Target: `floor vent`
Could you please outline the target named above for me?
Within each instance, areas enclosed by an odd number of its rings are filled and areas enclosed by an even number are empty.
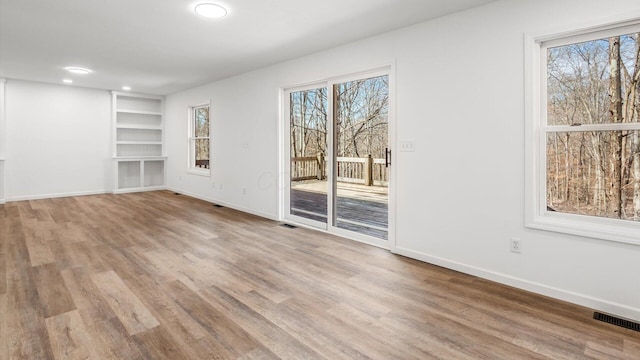
[[[213,206],[219,208],[223,208],[224,206],[217,204],[213,204]]]
[[[297,228],[296,226],[289,224],[283,223],[285,224],[281,224],[281,226],[286,228],[293,229]]]
[[[174,195],[182,195],[179,193],[175,192]]]
[[[640,323],[629,320],[598,312],[594,312],[593,318],[597,320],[612,324],[621,327],[640,332]]]

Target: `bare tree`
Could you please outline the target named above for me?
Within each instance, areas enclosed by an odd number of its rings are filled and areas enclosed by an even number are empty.
[[[335,89],[337,106],[336,115],[336,125],[338,129],[338,153],[342,156],[360,157],[370,155],[383,158],[385,149],[388,145],[388,111],[389,101],[387,76],[372,78],[359,80],[337,84]]]
[[[622,111],[622,91],[621,68],[620,41],[620,37],[611,37],[609,40],[609,86],[608,95],[610,100],[609,111],[609,115],[612,123],[620,123],[624,121]],[[623,135],[621,131],[610,134],[611,149],[610,166],[611,165],[608,194],[611,200],[610,202],[615,208],[613,211],[617,213],[619,218],[623,216],[622,187],[622,157]]]
[[[547,140],[547,188],[548,203],[561,211],[591,215],[640,220],[640,139],[637,131],[573,131],[561,133],[549,133]],[[630,34],[549,49],[547,54],[548,66],[548,124],[555,125],[604,124],[638,122],[640,110],[640,34]]]

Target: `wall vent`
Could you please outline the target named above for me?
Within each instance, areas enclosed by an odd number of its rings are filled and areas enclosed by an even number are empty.
[[[621,327],[640,332],[640,323],[630,320],[598,312],[594,312],[593,318],[597,320]]]

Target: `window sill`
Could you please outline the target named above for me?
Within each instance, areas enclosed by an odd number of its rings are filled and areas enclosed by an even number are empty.
[[[210,169],[198,169],[192,168],[187,170],[187,173],[190,174],[201,176],[209,177],[211,176],[211,172]]]
[[[534,216],[532,220],[527,222],[526,227],[536,229],[586,237],[635,245],[640,245],[640,224],[626,220],[611,219],[561,213],[554,213],[546,212],[545,214]]]

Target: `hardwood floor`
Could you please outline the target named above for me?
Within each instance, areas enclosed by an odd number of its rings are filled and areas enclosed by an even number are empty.
[[[394,255],[387,251],[301,228],[289,229],[270,221],[169,192],[90,196],[10,203],[0,207],[0,359],[432,359],[640,359],[640,333],[592,320],[590,310]]]

